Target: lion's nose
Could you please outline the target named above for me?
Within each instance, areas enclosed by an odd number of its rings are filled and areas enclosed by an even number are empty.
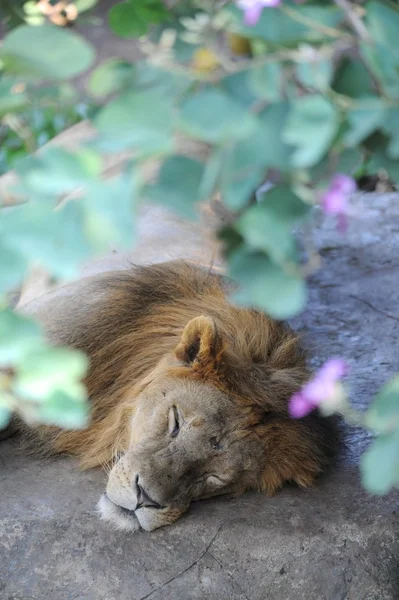
[[[151,498],[140,484],[139,481],[139,476],[136,477],[137,500],[137,504],[136,509],[143,507],[151,508],[150,507],[159,509],[163,507],[158,503]]]

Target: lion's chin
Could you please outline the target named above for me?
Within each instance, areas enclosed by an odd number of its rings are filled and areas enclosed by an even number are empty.
[[[110,523],[115,528],[119,530],[132,532],[140,530],[140,525],[135,513],[119,506],[110,500],[105,492],[100,498],[97,506],[101,519]]]

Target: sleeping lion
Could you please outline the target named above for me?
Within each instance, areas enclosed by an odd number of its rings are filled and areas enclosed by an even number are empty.
[[[87,429],[68,431],[42,425],[30,431],[35,447],[53,453],[67,453],[78,457],[83,468],[105,466],[109,472],[106,488],[98,503],[100,517],[121,529],[134,532],[140,528],[149,531],[174,522],[186,511],[192,501],[220,495],[237,495],[251,489],[271,496],[286,482],[294,482],[303,487],[309,486],[331,461],[335,448],[336,432],[332,422],[315,413],[301,420],[290,420],[287,410],[289,398],[306,380],[308,375],[297,335],[287,326],[271,319],[260,312],[236,306],[228,299],[231,285],[218,268],[210,267],[211,256],[205,232],[184,231],[179,225],[180,247],[169,237],[169,245],[175,249],[173,260],[130,266],[122,261],[98,265],[77,282],[58,289],[28,303],[23,309],[41,320],[52,342],[81,349],[90,357],[90,369],[86,379],[91,405],[91,421]],[[140,262],[147,249],[142,245],[131,258]],[[164,219],[151,213],[147,233],[154,218],[168,230]],[[195,244],[205,263],[189,247]],[[164,247],[160,258],[168,258],[169,250]],[[175,254],[188,254],[188,260],[180,260]],[[157,249],[162,248],[162,240],[158,237]],[[153,237],[148,246],[155,247]]]
[[[51,289],[46,275],[36,270],[24,285],[17,309],[39,318],[52,343],[82,349],[90,358],[90,368],[86,380],[91,406],[91,421],[85,430],[68,431],[48,426],[30,427],[19,425],[33,449],[51,454],[68,453],[79,458],[82,468],[105,467],[109,475],[105,491],[99,501],[100,516],[122,530],[151,530],[173,523],[186,511],[192,501],[219,495],[238,495],[250,489],[272,496],[285,482],[295,482],[302,487],[310,486],[331,462],[338,444],[335,422],[314,414],[300,420],[289,419],[287,410],[289,398],[309,377],[297,336],[289,327],[255,311],[234,306],[229,299],[230,282],[223,276],[224,265],[214,233],[229,218],[219,201],[213,201],[199,208],[199,219],[194,224],[181,220],[162,207],[144,206],[135,218],[139,243],[133,252],[121,253],[116,249],[83,267],[77,281]],[[59,135],[48,144],[73,149],[96,134],[85,121]],[[121,171],[128,156],[105,156],[102,175],[107,178]],[[15,173],[10,172],[0,178],[0,196],[11,204]],[[200,158],[202,149],[187,140],[180,141],[182,154]],[[154,177],[150,168],[147,177]]]

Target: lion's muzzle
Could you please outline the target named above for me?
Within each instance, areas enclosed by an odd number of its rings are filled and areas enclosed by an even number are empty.
[[[162,507],[158,508],[141,505],[134,510],[128,509],[114,503],[105,492],[99,500],[98,507],[100,513],[101,519],[107,521],[117,529],[131,532],[138,531],[140,528],[146,531],[150,531],[174,523],[185,511],[185,510],[168,507]]]
[[[106,491],[101,497],[98,506],[101,518],[119,529],[127,531],[136,531],[141,528],[148,531],[173,523],[184,513],[186,509],[162,505],[153,498],[147,490],[137,474],[133,477],[133,484],[122,465],[121,468],[111,471],[107,486]]]

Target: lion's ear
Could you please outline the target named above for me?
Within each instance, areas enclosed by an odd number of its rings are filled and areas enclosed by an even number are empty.
[[[203,364],[216,361],[221,348],[221,341],[215,323],[212,318],[204,316],[200,316],[189,321],[184,330],[180,342],[175,351],[177,358],[186,364]]]

